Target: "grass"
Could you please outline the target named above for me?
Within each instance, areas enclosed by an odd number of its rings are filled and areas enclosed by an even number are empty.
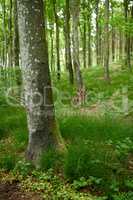
[[[103,195],[104,194],[108,195],[117,193],[125,187],[128,192],[128,187],[124,185],[125,180],[130,180],[131,176],[131,173],[128,169],[128,156],[133,153],[133,134],[132,113],[130,117],[121,115],[117,117],[107,113],[101,117],[98,116],[86,116],[86,115],[58,117],[58,121],[62,135],[66,143],[69,152],[63,157],[50,150],[41,157],[41,167],[43,171],[47,170],[50,168],[55,168],[58,172],[58,168],[62,169],[62,175],[70,182],[77,180],[80,186],[88,184],[87,187],[95,189],[96,191],[101,190]],[[24,109],[20,107],[10,107],[2,96],[0,99],[0,138],[1,142],[0,149],[0,168],[3,168],[8,171],[19,168],[24,174],[29,173],[29,165],[26,165],[20,162],[24,156],[23,155],[27,145],[28,139],[28,133],[26,121],[26,115]],[[112,95],[119,89],[128,86],[128,94],[130,101],[133,97],[133,77],[126,71],[120,71],[119,68],[117,72],[111,71],[112,80],[110,85],[107,85],[102,77],[103,72],[99,67],[89,71],[88,70],[83,72],[86,87],[90,93],[90,103],[93,104],[97,101],[97,92],[103,92],[102,101],[112,98]],[[68,81],[65,74],[63,77],[63,81],[57,83],[54,78],[53,83],[59,90],[64,92],[68,91],[72,97],[76,93],[76,88],[72,88],[68,85]],[[57,99],[56,112],[58,114],[62,108]],[[118,94],[113,100],[114,102],[121,97]],[[69,100],[64,103],[70,107]]]
[[[133,127],[132,123],[128,122],[129,123],[123,123],[123,121],[118,119],[117,120],[106,116],[102,118],[79,116],[75,117],[71,116],[72,117],[68,117],[59,120],[60,126],[61,131],[63,136],[66,140],[69,140],[74,143],[76,140],[76,142],[79,141],[79,142],[84,139],[87,140],[92,140],[96,142],[101,142],[109,140],[111,140],[114,142],[119,140],[119,141],[123,140],[128,137],[132,138],[133,140]]]

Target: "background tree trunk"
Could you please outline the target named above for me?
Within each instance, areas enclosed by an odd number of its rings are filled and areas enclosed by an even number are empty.
[[[87,20],[88,24],[87,22],[88,28],[88,67],[92,65],[92,56],[91,41],[91,13],[92,15],[91,11],[92,13],[91,9],[90,2],[88,2],[87,7],[87,12],[88,10],[87,15]]]
[[[55,19],[56,29],[56,45],[57,59],[57,78],[59,81],[61,77],[61,73],[60,70],[61,72],[60,61],[60,45],[59,34],[60,36],[59,27],[59,19],[57,13],[57,4],[56,0],[53,0],[53,6]]]
[[[52,29],[50,32],[51,48],[50,55],[51,55],[50,59],[51,63],[50,61],[50,66],[51,72],[55,71],[54,66],[54,62],[53,64],[54,58],[54,38],[53,40],[54,34]]]
[[[71,6],[72,22],[72,32],[73,48],[73,63],[75,71],[76,82],[78,90],[80,87],[81,89],[83,85],[82,76],[80,69],[79,52],[79,31],[78,29],[79,25],[79,21],[80,5],[80,0],[71,0]]]
[[[71,50],[71,46],[70,31],[70,6],[69,2],[70,4],[69,0],[66,0],[65,16],[65,38],[66,54],[66,67],[69,72],[69,80],[72,85],[74,82],[74,78],[72,65]]]
[[[17,0],[14,0],[14,63],[15,67],[18,67],[19,65],[19,42],[18,27],[18,20],[17,5]]]
[[[96,0],[96,58],[97,60],[96,61],[98,66],[100,64],[99,57],[99,0]]]
[[[105,74],[105,78],[109,83],[110,81],[109,66],[109,0],[105,0],[105,25],[104,40],[104,66]]]
[[[115,59],[115,29],[113,23],[112,25],[112,61],[116,60]],[[114,15],[113,4],[112,6],[111,4],[112,14],[112,21],[114,17]]]
[[[125,59],[125,65],[130,69],[128,70],[132,71],[131,65],[130,50],[130,33],[126,33],[128,32],[126,30],[125,41],[125,54],[126,58]],[[124,4],[125,16],[125,21],[127,24],[128,20],[128,10],[129,0],[124,0]]]
[[[86,45],[87,41],[86,34],[86,28],[87,30],[86,25],[86,20],[87,22],[86,18],[87,20],[86,15],[86,11],[85,13],[86,5],[86,1],[84,0],[83,3],[83,17],[84,21],[83,28],[83,64],[85,69],[86,67],[86,48],[87,50]]]
[[[5,4],[5,0],[4,0],[2,4],[3,18],[3,59],[2,57],[3,61],[3,66],[6,67],[7,63],[7,41],[6,26],[6,11]]]
[[[8,57],[9,61],[8,66],[11,67],[13,66],[13,39],[12,34],[13,36],[13,32],[12,27],[13,29],[12,22],[12,9],[13,7],[12,0],[10,0],[10,6],[9,21],[9,43],[8,48],[9,46],[8,53]]]

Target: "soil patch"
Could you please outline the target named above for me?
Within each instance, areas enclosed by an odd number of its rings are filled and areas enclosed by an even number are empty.
[[[39,194],[33,193],[26,193],[22,191],[21,190],[19,184],[16,182],[12,183],[6,182],[8,183],[0,183],[0,200],[42,200],[42,199]]]

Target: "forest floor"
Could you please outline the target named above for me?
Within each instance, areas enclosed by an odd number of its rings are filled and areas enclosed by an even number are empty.
[[[63,97],[66,93],[70,95],[70,98],[55,99],[56,113],[61,133],[66,143],[68,150],[67,155],[60,155],[56,152],[49,151],[45,157],[42,157],[40,170],[35,170],[31,164],[24,160],[24,153],[27,145],[28,135],[26,120],[26,115],[24,110],[21,106],[15,107],[8,104],[5,100],[4,94],[2,90],[0,92],[0,180],[0,200],[40,200],[44,199],[53,200],[102,200],[106,199],[121,200],[132,200],[133,194],[133,183],[132,179],[133,175],[133,96],[133,76],[125,69],[121,69],[118,65],[118,68],[112,66],[111,75],[111,84],[107,84],[103,78],[103,70],[99,68],[94,68],[83,71],[85,87],[88,94],[88,99],[85,105],[77,107],[73,106],[70,101],[76,94],[76,89],[69,86],[67,74],[63,74],[61,82],[57,82],[53,75],[53,84]],[[4,83],[0,81],[0,86],[3,88]]]
[[[38,194],[33,193],[29,192],[29,193],[22,191],[18,183],[14,182],[14,183],[5,182],[7,183],[1,183],[0,186],[0,200],[42,200],[42,197]]]

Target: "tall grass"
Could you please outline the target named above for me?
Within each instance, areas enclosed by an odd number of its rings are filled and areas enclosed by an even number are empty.
[[[133,125],[131,122],[127,122],[127,123],[122,120],[112,118],[107,116],[105,117],[98,118],[94,117],[80,116],[69,116],[71,117],[66,117],[59,120],[60,128],[61,132],[63,136],[66,140],[69,140],[74,143],[75,142],[81,142],[81,140],[87,139],[92,140],[98,142],[102,141],[101,142],[109,140],[112,140],[113,142],[122,140],[128,137],[132,138],[133,140]]]

